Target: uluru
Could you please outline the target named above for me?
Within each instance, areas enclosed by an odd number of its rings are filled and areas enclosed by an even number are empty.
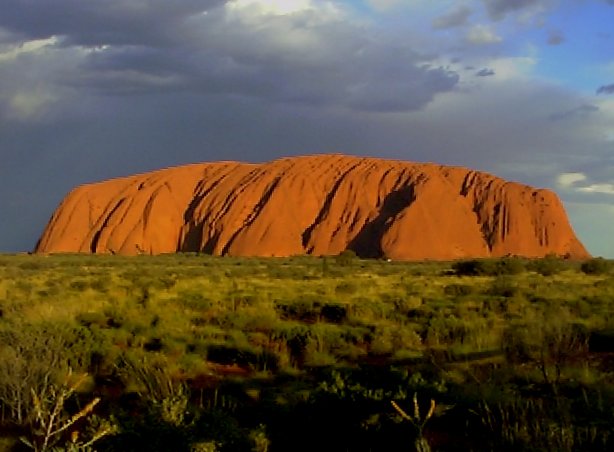
[[[73,189],[56,209],[36,246],[35,252],[59,253],[155,254],[181,252],[199,252],[217,255],[251,256],[334,255],[350,248],[363,257],[382,257],[397,260],[448,259],[509,256],[540,257],[550,254],[579,259],[590,256],[574,233],[561,202],[554,192],[504,180],[489,174],[457,167],[333,154],[285,158],[262,164],[223,162],[192,164],[85,185]]]

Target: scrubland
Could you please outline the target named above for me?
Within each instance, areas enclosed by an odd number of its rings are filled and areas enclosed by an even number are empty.
[[[192,254],[132,257],[69,255],[0,257],[0,447],[9,450],[192,451],[324,451],[461,450],[613,450],[614,441],[614,269],[609,261],[597,259],[581,263],[549,258],[534,260],[514,259],[408,263],[358,259],[348,252],[328,258],[221,258]]]

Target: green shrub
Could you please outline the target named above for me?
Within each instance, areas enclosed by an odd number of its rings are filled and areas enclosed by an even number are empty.
[[[524,260],[519,258],[503,258],[496,261],[495,266],[495,271],[494,275],[515,275],[523,273],[526,269],[526,264]]]
[[[462,296],[466,296],[472,294],[474,290],[473,286],[464,284],[451,284],[444,287],[444,293],[449,296],[457,297]]]
[[[281,318],[287,320],[295,320],[305,322],[312,323],[318,320],[321,314],[322,304],[319,297],[311,295],[305,295],[297,299],[289,301],[277,302],[276,301],[275,308]]]
[[[457,261],[452,265],[452,269],[457,276],[485,276],[514,275],[519,274],[526,270],[525,263],[522,259],[516,258],[503,258],[499,259],[474,259]]]
[[[356,252],[350,249],[346,249],[336,256],[335,257],[335,263],[341,266],[347,266],[351,264],[355,261],[357,260],[357,256]]]
[[[509,276],[503,275],[504,276],[499,276],[494,279],[488,291],[488,294],[495,296],[507,298],[511,298],[515,296],[520,293],[520,289],[515,279]]]
[[[252,367],[259,370],[277,370],[279,361],[276,356],[272,352],[258,350],[254,348],[242,348],[225,345],[209,345],[207,352],[207,359],[218,364],[229,365],[237,365],[243,367]]]
[[[338,295],[351,295],[356,293],[358,289],[357,285],[355,283],[349,282],[340,282],[335,288],[335,293]]]
[[[34,421],[36,414],[34,410],[34,404],[35,394],[41,394],[48,390],[50,384],[54,383],[57,377],[66,375],[69,368],[77,368],[80,363],[84,364],[87,359],[83,354],[89,351],[82,350],[75,333],[69,330],[63,330],[60,325],[27,325],[23,324],[18,328],[6,328],[5,324],[0,331],[0,404],[3,416],[6,415],[15,425],[22,426]]]
[[[527,265],[528,269],[536,272],[544,276],[551,276],[559,273],[565,269],[565,264],[563,260],[555,256],[549,255],[541,259],[536,259],[532,261]]]
[[[332,303],[326,303],[321,309],[321,315],[323,319],[329,322],[338,324],[344,322],[347,317],[347,310],[346,306],[340,304]]]
[[[464,260],[458,261],[453,263],[452,269],[457,276],[476,276],[487,275],[492,274],[494,266],[492,261],[488,260],[476,259],[470,260]]]
[[[600,275],[609,273],[612,267],[612,263],[609,261],[602,258],[595,258],[589,260],[582,263],[580,268],[583,273],[593,275]]]
[[[108,327],[108,317],[102,313],[98,312],[85,312],[77,315],[75,319],[79,324],[88,328],[95,326],[100,328],[104,328]]]

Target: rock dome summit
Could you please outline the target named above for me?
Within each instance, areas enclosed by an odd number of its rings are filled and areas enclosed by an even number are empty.
[[[55,211],[34,250],[43,253],[80,252],[86,253],[151,254],[182,252],[201,252],[216,255],[253,256],[334,255],[350,248],[362,257],[383,257],[398,260],[447,259],[508,256],[540,257],[549,254],[581,259],[590,256],[574,234],[559,198],[551,191],[507,181],[489,174],[458,167],[338,155],[317,155],[287,158],[261,164],[222,162],[194,164],[80,186],[70,192]]]

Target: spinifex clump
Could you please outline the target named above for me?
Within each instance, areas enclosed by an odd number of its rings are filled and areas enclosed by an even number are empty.
[[[429,443],[423,435],[423,431],[424,427],[435,411],[436,403],[432,398],[430,401],[430,407],[426,415],[422,418],[420,413],[420,409],[417,397],[417,393],[414,393],[413,402],[414,412],[412,417],[398,405],[395,401],[390,401],[393,407],[402,418],[410,422],[416,430],[416,437],[414,441],[414,450],[417,452],[430,452],[431,450]]]

